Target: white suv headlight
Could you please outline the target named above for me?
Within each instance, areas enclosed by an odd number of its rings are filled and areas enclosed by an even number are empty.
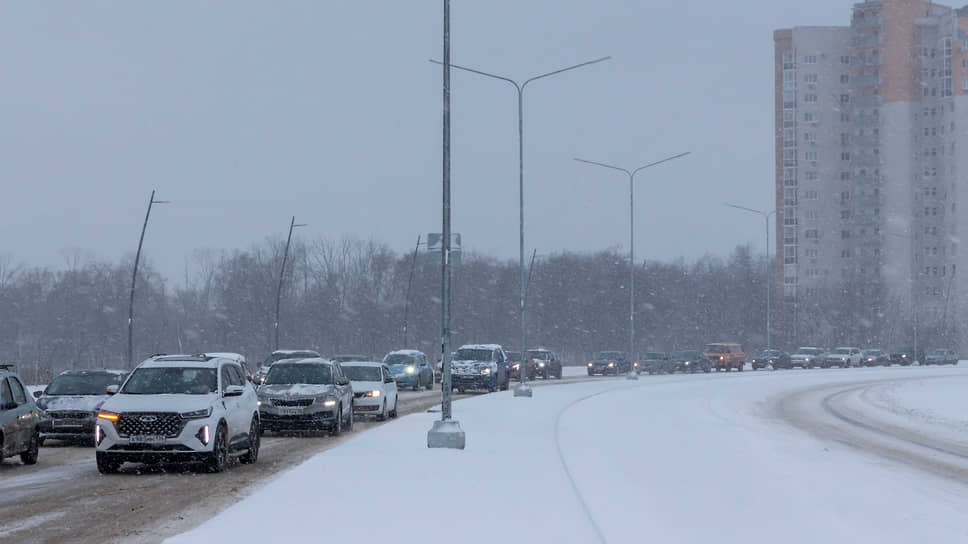
[[[323,402],[324,406],[328,407],[332,407],[336,405],[336,400],[334,399],[328,399]]]
[[[488,375],[491,373],[491,369],[489,368],[484,368],[479,372],[483,375]]]
[[[180,413],[180,417],[183,419],[200,419],[210,417],[212,413],[212,407],[207,407],[209,408]]]

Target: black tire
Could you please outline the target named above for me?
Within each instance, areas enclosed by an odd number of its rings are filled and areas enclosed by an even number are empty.
[[[45,439],[41,437],[42,438],[38,438],[38,445],[39,447],[43,447],[45,442]]]
[[[388,415],[387,406],[386,400],[384,399],[382,408],[380,413],[376,416],[377,421],[385,421]]]
[[[420,386],[420,382],[419,377],[412,388],[413,391],[417,391],[418,390]]]
[[[40,441],[39,432],[35,429],[32,434],[28,450],[20,454],[20,457],[23,464],[28,465],[32,465],[37,463],[39,452],[39,443]]]
[[[225,426],[220,424],[216,430],[213,440],[213,449],[206,464],[206,469],[212,473],[219,473],[224,471],[228,465],[228,447]]]
[[[347,423],[344,430],[350,431],[353,427],[355,414],[351,403],[349,409],[349,414],[347,419]]]
[[[394,409],[389,412],[389,417],[392,418],[396,418],[398,413],[398,398],[395,397],[394,408]]]
[[[459,387],[457,390],[459,394],[461,394],[465,393],[465,389]]]
[[[339,406],[337,416],[335,422],[329,431],[329,435],[333,437],[337,437],[341,435],[342,431],[343,417],[342,406]]]
[[[98,470],[101,474],[112,474],[117,473],[121,466],[122,462],[118,460],[111,454],[104,452],[96,452],[96,462]]]
[[[248,451],[239,458],[240,463],[245,464],[254,464],[258,459],[261,443],[261,426],[257,418],[254,416],[250,424],[249,437],[249,446]]]
[[[431,376],[426,386],[426,390],[432,390],[434,386],[434,381],[433,376]]]

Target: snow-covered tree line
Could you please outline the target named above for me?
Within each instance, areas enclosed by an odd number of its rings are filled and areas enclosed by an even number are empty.
[[[352,239],[323,239],[292,245],[282,296],[280,327],[281,348],[314,348],[325,354],[360,353],[376,358],[392,349],[417,348],[436,358],[440,350],[440,263],[422,252],[416,261],[410,298],[408,338],[404,344],[403,324],[412,256],[395,252],[383,244]],[[132,259],[116,263],[71,261],[56,269],[16,265],[10,257],[0,260],[0,360],[18,362],[28,379],[69,368],[126,367],[128,293]],[[173,283],[159,275],[150,260],[143,266],[136,292],[134,338],[136,360],[154,353],[240,352],[256,363],[272,351],[275,299],[283,245],[275,240],[241,251],[196,253],[183,279]],[[766,262],[742,245],[725,258],[709,256],[690,262],[645,262],[636,267],[636,354],[651,350],[698,349],[710,341],[737,341],[751,351],[765,346]],[[625,251],[619,248],[592,253],[559,253],[537,257],[528,296],[528,345],[553,347],[569,362],[583,362],[599,349],[628,349],[629,275]],[[519,308],[518,262],[466,252],[453,277],[453,345],[469,342],[501,343],[509,350],[519,347]],[[824,345],[893,341],[902,325],[870,317],[870,309],[837,288],[821,299],[824,305],[804,306],[794,339],[792,324],[783,320],[781,300],[774,298],[773,345],[794,349],[793,343]]]

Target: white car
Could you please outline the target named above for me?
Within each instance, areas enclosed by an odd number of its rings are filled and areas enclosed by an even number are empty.
[[[257,396],[254,388],[245,378],[244,372],[238,362],[220,357],[175,355],[154,357],[139,364],[120,387],[111,385],[107,390],[112,396],[103,403],[99,411],[94,431],[97,467],[101,473],[116,473],[124,462],[202,462],[210,472],[221,472],[227,467],[230,457],[237,456],[242,463],[254,463],[258,458],[260,443],[260,422]]]
[[[381,421],[389,417],[396,417],[398,409],[398,390],[396,381],[385,364],[376,362],[346,362],[341,365],[345,375],[350,381],[354,393],[353,404],[354,412],[358,415],[372,415]]]
[[[838,347],[824,357],[822,367],[827,368],[835,366],[842,368],[861,366],[862,358],[862,350],[854,347]]]

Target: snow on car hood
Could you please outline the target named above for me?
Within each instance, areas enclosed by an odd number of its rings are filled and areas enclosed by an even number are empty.
[[[54,396],[43,396],[36,400],[38,404],[43,406],[43,409],[50,411],[87,411],[92,412],[98,410],[103,402],[110,397],[107,395],[56,395]]]
[[[101,407],[102,410],[114,412],[185,412],[206,409],[218,400],[218,394],[214,393],[193,395],[189,394],[163,394],[147,395],[125,394],[120,393],[108,398]]]
[[[317,396],[327,394],[335,395],[335,389],[333,385],[303,384],[273,384],[271,385],[264,385],[260,387],[258,391],[259,395],[279,397],[304,396]]]

